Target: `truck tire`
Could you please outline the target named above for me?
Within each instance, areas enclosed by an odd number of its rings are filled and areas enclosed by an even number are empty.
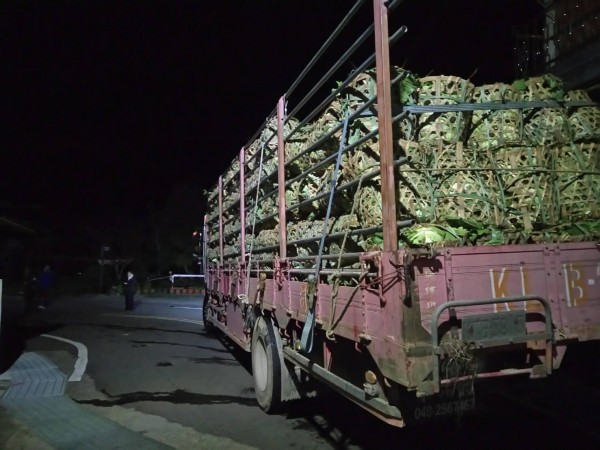
[[[209,333],[213,333],[215,329],[215,327],[211,322],[207,320],[208,312],[208,304],[206,296],[205,295],[203,302],[203,323],[205,332]]]
[[[252,361],[252,369],[255,388],[255,395],[258,403],[263,410],[268,413],[273,413],[279,411],[282,405],[281,386],[281,360],[272,323],[263,317],[258,317],[253,330],[251,351]]]

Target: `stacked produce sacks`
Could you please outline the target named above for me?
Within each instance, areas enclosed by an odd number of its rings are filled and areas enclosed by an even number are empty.
[[[483,245],[593,239],[600,235],[600,108],[593,106],[573,106],[571,102],[591,101],[585,91],[564,91],[561,81],[550,75],[504,83],[474,86],[470,81],[453,76],[431,76],[420,78],[400,68],[393,68],[393,102],[399,109],[393,126],[397,210],[399,219],[413,219],[416,225],[400,230],[400,245]],[[294,266],[312,267],[319,243],[318,239],[324,232],[328,235],[322,253],[331,255],[382,249],[382,202],[380,193],[378,125],[376,112],[373,106],[348,121],[347,133],[343,135],[343,121],[376,96],[375,72],[359,73],[350,85],[340,91],[319,117],[303,126],[295,118],[288,118],[284,126],[286,173],[286,230],[289,244],[288,256],[297,257]],[[252,251],[254,260],[270,260],[276,255],[279,242],[276,123],[272,118],[259,135],[246,149],[246,252]],[[226,257],[239,258],[239,195],[239,163],[237,159],[224,176],[225,233]],[[212,257],[218,247],[216,190],[210,193],[209,217]],[[337,180],[333,180],[336,158],[341,142],[343,150]],[[329,224],[324,224],[332,186],[337,186],[331,207]],[[507,102],[546,102],[544,106],[524,104],[514,108],[503,107]],[[336,267],[342,263],[330,257],[327,264]],[[445,104],[449,109],[434,109]]]

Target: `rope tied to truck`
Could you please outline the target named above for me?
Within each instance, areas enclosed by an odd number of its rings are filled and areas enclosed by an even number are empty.
[[[341,278],[341,266],[342,256],[344,252],[346,242],[350,228],[350,221],[347,221],[338,257],[336,272],[332,277],[333,279],[333,283],[332,296],[330,306],[330,321],[327,329],[325,333],[326,338],[330,340],[335,340],[334,330],[339,320],[335,323],[335,315],[337,299]],[[350,216],[352,216],[358,203],[358,196],[355,196],[353,202],[350,213]],[[357,192],[359,193],[365,176],[364,175],[360,177],[357,188]],[[363,278],[362,275],[350,298],[352,299]]]
[[[448,339],[442,342],[440,346],[443,352],[446,356],[443,363],[444,372],[445,378],[453,380],[453,394],[459,387],[463,388],[472,395],[474,394],[474,384],[477,373],[477,366],[475,352],[475,347],[473,343],[464,341],[457,336],[451,334]]]
[[[301,348],[303,352],[310,353],[312,350],[315,322],[316,322],[315,311],[317,297],[316,292],[316,287],[318,287],[323,253],[323,248],[327,231],[336,187],[338,180],[339,169],[341,164],[343,149],[344,151],[348,129],[348,115],[343,120],[343,126],[339,144],[335,168],[331,181],[331,186],[328,205],[322,231],[315,268],[315,288],[309,300],[310,305],[306,321],[303,328],[301,338]]]

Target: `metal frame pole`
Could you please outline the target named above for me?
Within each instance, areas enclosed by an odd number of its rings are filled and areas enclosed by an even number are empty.
[[[242,285],[241,289],[247,296],[246,277],[246,244],[245,239],[246,235],[245,224],[246,217],[245,204],[245,150],[243,146],[240,151],[239,161],[240,167],[239,176],[240,174],[240,185],[239,189],[240,201],[239,209],[240,215],[240,243],[241,261],[239,265],[240,272],[240,276],[238,280],[238,285]]]
[[[219,198],[218,196],[219,218],[219,244],[220,262],[220,266],[223,267],[224,263],[224,246],[223,223],[223,178],[221,175],[218,180],[218,192]]]
[[[208,242],[209,238],[208,227],[208,217],[205,213],[203,223],[203,232],[201,245],[202,257],[202,270],[205,275],[205,286],[208,290],[210,280],[212,281],[209,270],[208,249]]]
[[[245,206],[245,149],[242,147],[239,158],[240,169],[239,173],[240,177],[240,186],[239,190],[240,200],[240,242],[242,258],[242,263],[245,264],[246,245],[245,244],[245,221],[246,217]]]
[[[379,130],[379,141],[381,176],[382,214],[384,242],[384,251],[394,251],[398,249],[398,238],[396,226],[396,212],[395,185],[393,151],[393,139],[391,105],[391,90],[389,52],[389,44],[387,0],[373,0],[374,9],[376,64],[377,90],[377,107]]]
[[[284,260],[287,256],[286,204],[285,199],[285,152],[284,131],[285,109],[285,96],[282,96],[279,100],[277,107],[277,129],[278,145],[277,149],[278,161],[278,183],[279,205],[280,244],[280,258]]]

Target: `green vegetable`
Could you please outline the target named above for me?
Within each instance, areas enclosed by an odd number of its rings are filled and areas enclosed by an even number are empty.
[[[403,230],[401,234],[407,239],[410,244],[417,245],[424,245],[442,242],[446,240],[447,232],[435,225],[416,225],[416,226]]]
[[[523,91],[527,90],[527,85],[525,80],[523,79],[517,79],[519,80],[515,80],[512,85],[513,89],[517,91]]]

